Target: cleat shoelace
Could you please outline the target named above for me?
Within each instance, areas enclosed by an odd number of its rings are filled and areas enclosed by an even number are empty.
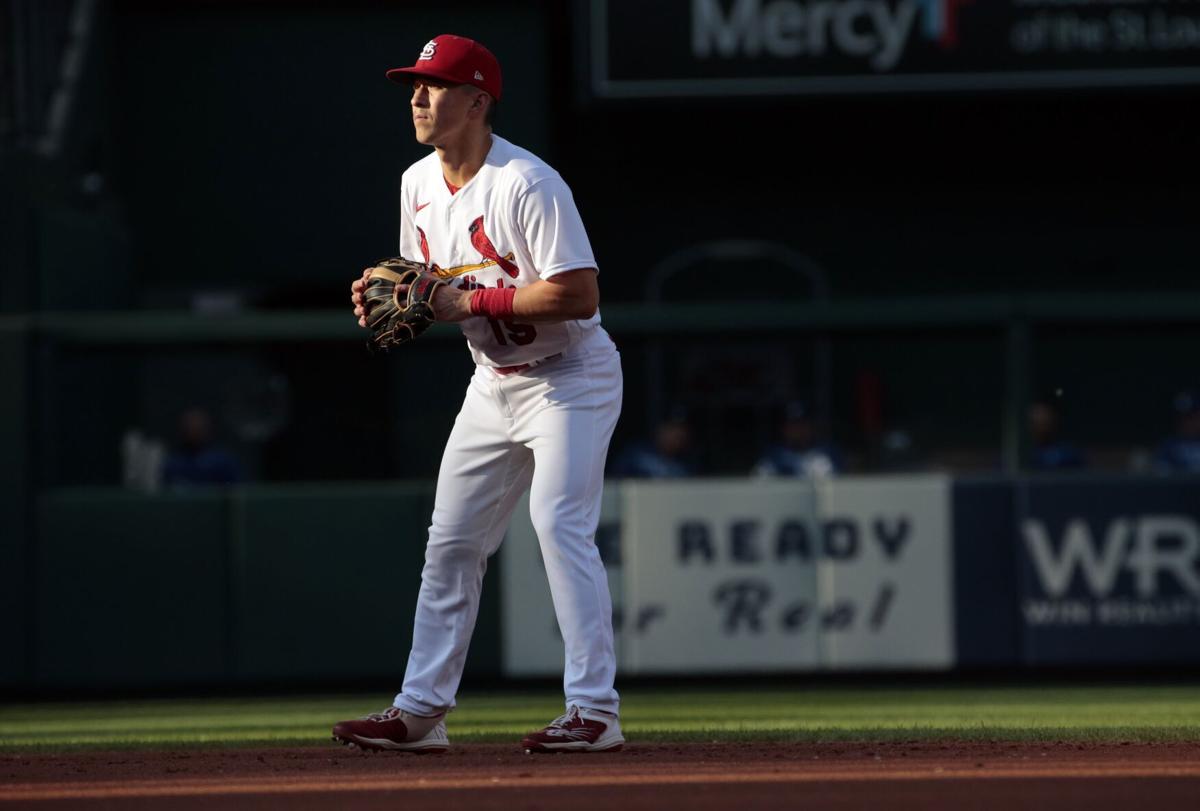
[[[553,720],[549,725],[550,728],[566,728],[570,725],[572,721],[580,721],[578,706],[572,706],[566,713]]]
[[[399,708],[394,706],[388,708],[381,712],[368,714],[363,720],[378,722],[389,720],[395,717],[401,712]]]

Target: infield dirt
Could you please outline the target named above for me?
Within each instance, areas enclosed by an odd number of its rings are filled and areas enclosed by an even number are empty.
[[[630,744],[619,754],[527,756],[512,744],[459,744],[443,755],[364,754],[334,746],[297,748],[85,751],[53,754],[8,754],[0,756],[0,805],[6,808],[241,809],[285,806],[289,809],[353,807],[357,811],[398,808],[487,811],[570,807],[571,811],[658,809],[845,808],[934,809],[969,808],[1140,809],[1159,811],[1200,808],[1200,743],[991,743],[916,742],[877,744],[803,743]]]

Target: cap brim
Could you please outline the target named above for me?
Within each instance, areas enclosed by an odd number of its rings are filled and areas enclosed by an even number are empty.
[[[408,68],[397,68],[389,69],[385,75],[391,81],[403,84],[410,84],[415,78],[431,78],[454,83],[455,84],[461,84],[461,81],[452,77],[432,71],[425,71],[415,68],[410,67]]]
[[[493,92],[486,87],[471,81],[463,81],[461,77],[457,77],[441,72],[425,70],[415,67],[395,68],[387,70],[385,76],[393,82],[409,85],[417,78],[429,78],[447,82],[454,85],[469,85],[492,95],[494,99],[499,100],[499,95]]]

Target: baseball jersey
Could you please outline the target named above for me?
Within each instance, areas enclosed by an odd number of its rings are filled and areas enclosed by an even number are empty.
[[[422,260],[457,289],[522,287],[565,271],[597,267],[589,241],[569,188],[558,173],[535,155],[493,134],[491,148],[480,171],[454,194],[448,186],[436,151],[414,164],[402,175],[400,253],[406,258]],[[485,366],[514,366],[553,356],[587,337],[601,323],[598,311],[591,319],[531,324],[512,319],[470,318],[460,323],[476,363]]]

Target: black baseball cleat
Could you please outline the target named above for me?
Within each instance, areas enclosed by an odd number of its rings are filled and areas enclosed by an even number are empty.
[[[415,716],[394,706],[379,713],[374,713],[359,719],[338,722],[332,729],[332,740],[368,751],[405,751],[417,753],[443,753],[450,747],[444,721],[444,714],[433,717]]]
[[[613,714],[589,708],[571,706],[567,713],[557,718],[543,729],[525,736],[520,743],[527,753],[580,752],[615,752],[622,748],[625,740],[621,733],[618,717]]]

